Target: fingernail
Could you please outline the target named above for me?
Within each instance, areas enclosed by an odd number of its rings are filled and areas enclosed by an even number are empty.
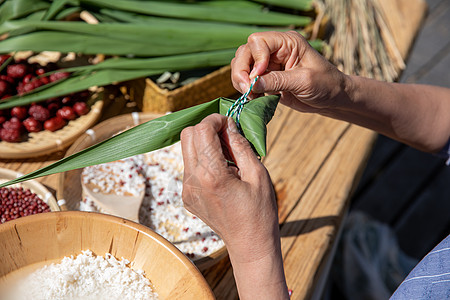
[[[237,127],[233,118],[231,117],[229,117],[227,121],[228,130],[231,132],[235,133],[239,133]]]
[[[247,85],[248,84],[242,83],[239,84],[241,92],[244,93],[246,92],[248,88]]]

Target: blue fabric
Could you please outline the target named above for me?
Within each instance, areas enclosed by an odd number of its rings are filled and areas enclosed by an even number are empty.
[[[429,253],[425,256],[400,285],[390,299],[392,300],[431,299],[441,300],[446,299],[450,299],[450,234],[444,240]]]

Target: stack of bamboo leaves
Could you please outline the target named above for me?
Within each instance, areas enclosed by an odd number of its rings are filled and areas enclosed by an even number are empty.
[[[193,0],[189,1],[119,0],[0,0],[0,53],[30,50],[34,52],[49,51],[56,51],[64,53],[73,52],[86,55],[99,54],[106,55],[107,59],[95,65],[82,66],[70,69],[71,76],[65,80],[32,91],[25,95],[12,97],[0,103],[0,109],[42,101],[46,99],[86,89],[92,86],[102,86],[141,77],[160,74],[166,71],[178,71],[227,65],[231,60],[238,46],[246,42],[248,36],[253,32],[276,29],[283,30],[295,28],[299,30],[313,21],[307,14],[311,15],[312,0]],[[90,24],[80,21],[69,21],[72,16],[85,13],[93,17],[97,24]],[[322,41],[312,41],[313,46],[320,47]]]

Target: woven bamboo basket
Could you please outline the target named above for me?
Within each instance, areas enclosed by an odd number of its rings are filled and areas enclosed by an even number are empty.
[[[0,238],[4,246],[0,247],[0,284],[9,285],[12,281],[20,279],[44,265],[60,261],[64,256],[77,255],[83,250],[90,250],[97,255],[104,255],[109,252],[118,259],[124,258],[130,261],[132,268],[144,270],[146,276],[151,282],[155,290],[162,299],[214,299],[214,296],[206,281],[192,262],[170,243],[148,228],[139,224],[116,217],[94,213],[72,212],[55,212],[35,215],[8,222],[0,226]],[[0,289],[0,298],[2,298],[2,289]]]
[[[85,131],[96,123],[100,117],[104,104],[103,98],[104,94],[101,90],[100,92],[94,93],[87,103],[91,105],[91,109],[89,113],[69,122],[66,126],[59,130],[52,132],[45,130],[35,133],[29,133],[29,137],[28,140],[20,143],[11,143],[0,141],[0,158],[7,159],[20,159],[37,157],[59,151],[63,151],[81,135]]]
[[[20,186],[29,190],[39,196],[43,201],[49,205],[51,211],[59,211],[61,210],[56,200],[51,192],[40,183],[34,180],[30,180],[13,186]],[[0,168],[0,183],[2,183],[16,178],[24,174],[20,173],[9,169]]]
[[[138,103],[140,109],[144,112],[163,113],[177,111],[192,106],[212,100],[219,97],[229,97],[237,92],[233,87],[231,81],[231,67],[228,65],[208,74],[205,76],[186,85],[171,91],[161,88],[149,78],[142,78],[137,80],[129,81],[126,85],[126,92],[130,97],[130,99]]]
[[[132,113],[111,118],[96,125],[86,133],[82,134],[72,145],[66,152],[66,156],[70,155],[104,140],[119,132],[150,120],[161,116],[161,114],[147,113]],[[82,169],[59,173],[58,186],[58,199],[64,199],[68,210],[79,210],[79,201],[82,199],[81,176]],[[214,265],[228,254],[225,247],[223,247],[210,255],[193,261],[200,270],[204,270]]]

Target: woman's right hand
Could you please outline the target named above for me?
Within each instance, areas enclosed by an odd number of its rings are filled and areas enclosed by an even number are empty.
[[[305,38],[296,32],[276,32],[261,32],[250,35],[247,44],[240,46],[231,64],[232,70],[232,81],[235,88],[242,93],[247,92],[251,80],[257,76],[261,76],[251,91],[255,94],[281,92],[281,103],[302,112],[312,112],[321,113],[330,108],[339,108],[348,100],[346,96],[346,89],[349,79],[309,45]]]

